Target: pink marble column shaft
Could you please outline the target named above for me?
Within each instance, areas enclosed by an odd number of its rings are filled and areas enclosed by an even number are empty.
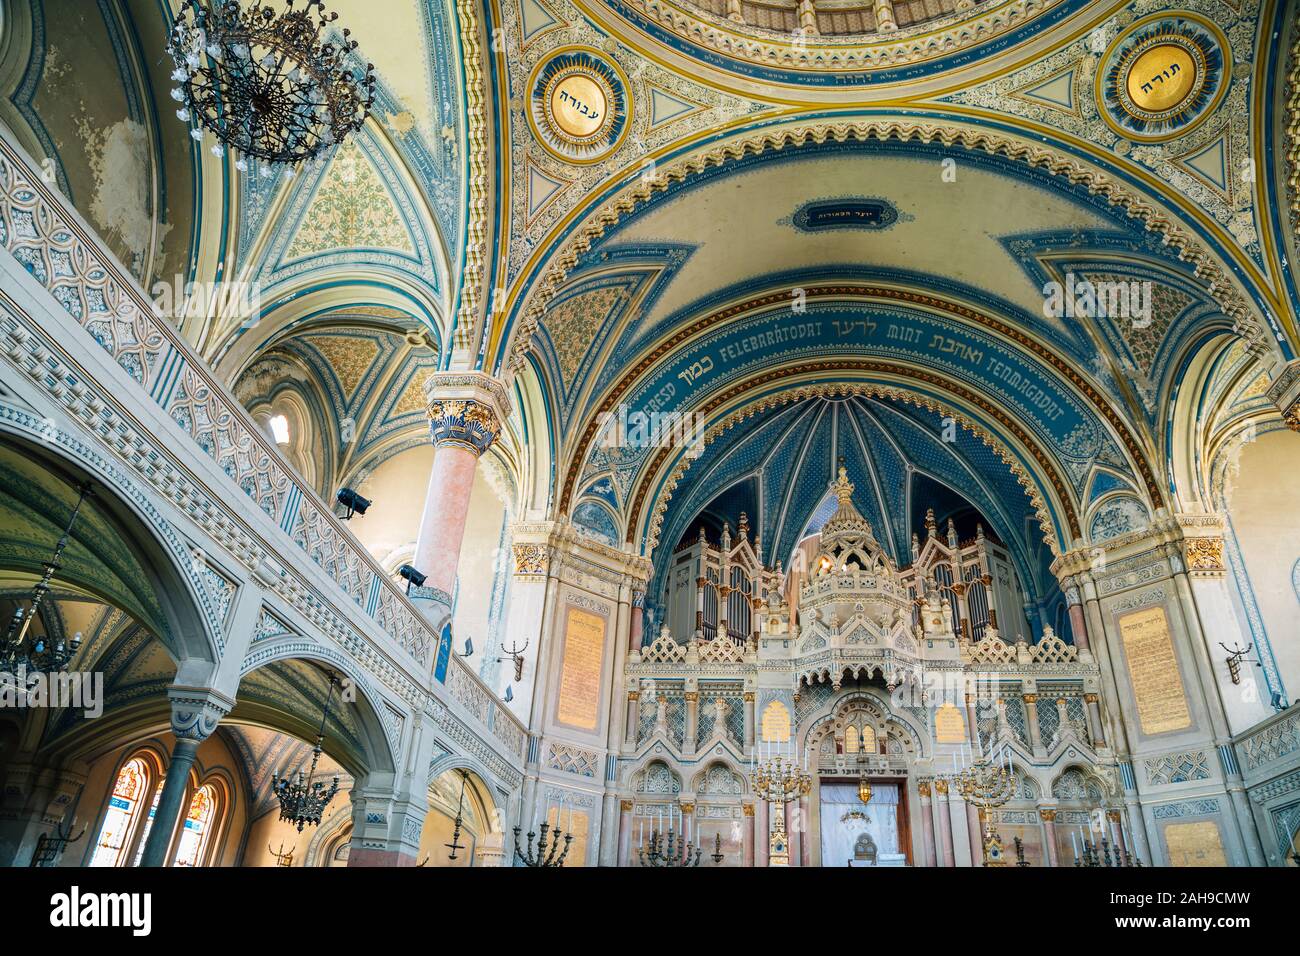
[[[939,823],[939,835],[942,854],[942,865],[950,868],[955,867],[955,857],[953,845],[951,811],[946,783],[942,789],[938,789]]]
[[[922,858],[921,865],[934,868],[937,864],[930,783],[923,783],[920,793],[920,810],[922,838]]]
[[[436,448],[413,565],[428,577],[424,586],[440,589],[448,595],[453,594],[477,461],[475,453],[464,445],[447,443]]]

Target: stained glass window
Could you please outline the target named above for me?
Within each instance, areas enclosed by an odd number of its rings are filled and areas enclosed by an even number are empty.
[[[109,804],[90,864],[94,867],[113,867],[121,865],[132,833],[138,821],[143,804],[143,798],[148,789],[149,767],[143,758],[137,757],[128,761],[120,771],[109,799]]]
[[[155,791],[151,805],[143,825],[141,835],[137,845],[137,850],[133,865],[139,867],[150,831],[154,821],[163,786],[164,780],[160,779]]]
[[[198,866],[212,828],[216,802],[216,794],[213,785],[209,784],[198,789],[194,794],[184,821],[174,865],[184,867],[193,867]]]
[[[850,725],[844,730],[844,752],[847,754],[857,754],[859,751],[859,736],[856,726]]]

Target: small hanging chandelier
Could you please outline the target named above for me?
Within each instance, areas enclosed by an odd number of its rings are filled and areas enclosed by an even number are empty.
[[[53,577],[62,566],[61,558],[69,543],[71,534],[83,505],[90,492],[88,484],[78,487],[78,500],[49,560],[43,564],[44,573],[33,588],[27,609],[20,602],[14,611],[0,649],[0,669],[11,674],[22,668],[28,673],[50,673],[64,671],[81,646],[81,632],[77,633],[72,640],[66,642],[61,638],[51,642],[46,636],[37,636],[27,641],[28,632],[50,590]]]
[[[334,688],[338,683],[338,676],[331,673],[330,684],[320,726],[309,769],[306,773],[300,768],[294,777],[281,777],[273,772],[272,791],[278,799],[281,807],[280,820],[291,823],[301,832],[306,825],[319,825],[324,811],[339,789],[339,774],[335,774],[330,788],[326,790],[323,782],[313,780],[323,747],[324,732]]]
[[[362,126],[374,101],[374,66],[369,63],[361,76],[345,63],[358,45],[343,28],[341,43],[323,39],[322,32],[337,19],[337,13],[326,14],[322,0],[307,0],[303,8],[295,9],[295,0],[285,0],[285,8],[278,16],[271,6],[250,5],[246,10],[237,0],[184,0],[173,26],[167,48],[174,61],[172,98],[181,105],[175,114],[184,122],[196,121],[190,136],[201,142],[205,128],[217,138],[210,151],[218,157],[230,148],[238,170],[247,171],[247,156],[273,164],[296,165],[339,143]],[[267,178],[274,173],[265,165],[260,172]]]
[[[864,772],[860,777],[858,783],[858,795],[859,799],[862,804],[869,804],[873,791],[870,783]]]

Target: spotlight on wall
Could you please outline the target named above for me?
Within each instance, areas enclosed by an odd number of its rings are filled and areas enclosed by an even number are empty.
[[[512,686],[508,685],[506,689],[504,697],[504,701],[508,703],[513,701],[513,693]]]
[[[467,637],[465,640],[464,651],[458,655],[463,657],[467,657],[473,656],[474,650],[471,638]]]
[[[411,586],[419,587],[423,587],[427,576],[409,564],[402,564],[398,570],[398,574],[407,581],[406,593],[409,595]]]
[[[339,504],[343,505],[347,510],[346,514],[342,516],[343,520],[349,520],[354,514],[364,515],[372,502],[348,487],[343,487],[338,490],[336,498]]]

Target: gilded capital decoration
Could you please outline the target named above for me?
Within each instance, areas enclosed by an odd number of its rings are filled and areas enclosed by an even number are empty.
[[[640,692],[636,690],[629,690],[628,693],[628,702],[634,702],[638,701],[640,696]]]
[[[948,794],[948,781],[943,779],[938,779],[934,781],[934,789],[935,793],[945,796]]]
[[[1031,693],[1022,695],[1023,702],[1028,705],[1036,705],[1038,701],[1038,695],[1035,693]]]
[[[756,698],[755,692],[751,691],[747,691],[743,693],[743,701],[746,703],[754,703]]]
[[[1121,813],[1117,810],[1107,810],[1107,819],[1111,822],[1117,824],[1121,822]]]
[[[1097,694],[1093,693],[1086,693],[1084,696],[1085,703],[1090,704],[1096,704],[1099,699]]]
[[[436,448],[451,445],[465,448],[480,457],[500,435],[501,426],[491,406],[474,400],[454,399],[430,401],[428,407],[431,437]]]
[[[1039,811],[1040,818],[1045,822],[1054,822],[1056,817],[1057,812],[1055,809],[1041,808]]]
[[[682,814],[693,814],[695,810],[695,804],[692,802],[682,802],[680,805]]]
[[[517,543],[512,546],[514,561],[514,574],[522,576],[540,576],[546,573],[549,556],[549,550],[546,545],[527,543]]]
[[[931,785],[929,781],[920,781],[918,784],[918,792],[921,798],[929,798],[931,795]]]
[[[745,817],[753,817],[755,813],[755,808],[753,804],[742,804],[742,812]]]
[[[1219,537],[1189,537],[1184,539],[1186,567],[1190,574],[1204,576],[1220,574],[1226,571],[1223,556],[1223,539]]]
[[[684,695],[685,702],[692,703],[698,702],[699,695],[697,691],[686,691]]]
[[[431,439],[436,447],[453,446],[465,448],[480,457],[500,435],[504,421],[510,411],[509,397],[504,385],[491,377],[477,372],[444,372],[431,375],[424,385]]]
[[[634,809],[634,801],[629,799],[624,799],[620,801],[620,807],[622,812],[629,813]]]

